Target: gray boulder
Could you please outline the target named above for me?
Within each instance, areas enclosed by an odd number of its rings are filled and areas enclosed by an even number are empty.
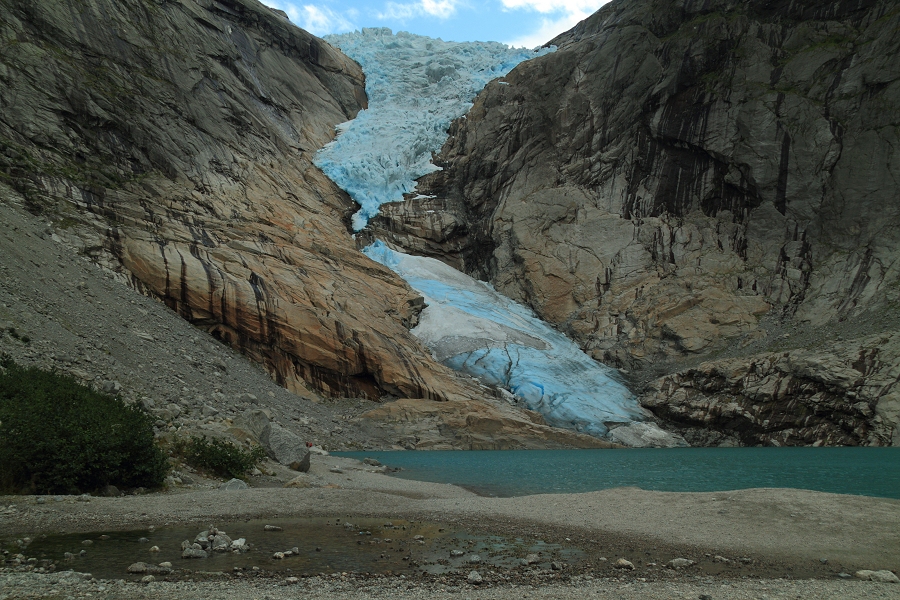
[[[248,485],[243,481],[236,478],[234,478],[224,483],[219,487],[220,490],[227,491],[232,491],[239,490],[248,489]]]
[[[284,428],[274,423],[269,423],[263,431],[260,437],[260,442],[270,457],[281,464],[302,472],[308,471],[310,464],[310,452],[301,438]]]
[[[264,431],[271,421],[271,415],[268,410],[260,409],[248,409],[234,420],[234,427],[245,431],[252,436],[255,440],[260,441]]]

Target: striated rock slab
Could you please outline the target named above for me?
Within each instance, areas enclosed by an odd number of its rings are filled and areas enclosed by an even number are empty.
[[[81,2],[11,0],[0,4],[0,108],[0,176],[25,199],[26,208],[49,221],[58,237],[143,292],[159,298],[185,318],[264,365],[278,382],[301,395],[311,387],[326,394],[378,398],[384,393],[438,399],[478,397],[484,392],[433,361],[408,331],[421,308],[421,299],[390,271],[360,255],[346,229],[354,203],[310,163],[314,152],[332,138],[335,124],[351,119],[366,102],[361,69],[347,57],[254,0],[174,0],[167,2],[92,0]]]
[[[399,446],[407,449],[432,450],[463,449],[477,450],[496,449],[530,449],[575,447],[584,448],[609,448],[618,446],[588,435],[547,426],[539,413],[512,408],[505,401],[487,402],[458,401],[438,402],[421,399],[401,399],[383,405],[362,415],[361,419],[367,419],[393,430]]]
[[[641,404],[663,418],[684,428],[683,435],[691,444],[704,445],[708,442],[707,430],[728,431],[746,445],[900,445],[900,333],[867,336],[860,340],[834,343],[829,349],[802,349],[711,362],[658,379],[640,399]]]

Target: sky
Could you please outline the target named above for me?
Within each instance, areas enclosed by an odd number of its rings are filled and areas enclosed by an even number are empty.
[[[371,3],[360,0],[311,0],[307,3],[302,0],[262,0],[263,4],[286,11],[292,22],[318,36],[352,31],[365,27],[388,27],[395,32],[404,31],[450,41],[497,41],[517,47],[533,48],[544,44],[557,35],[569,29],[604,5],[610,0],[379,0]]]

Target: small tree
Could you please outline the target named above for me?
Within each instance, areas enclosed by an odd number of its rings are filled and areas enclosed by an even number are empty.
[[[14,363],[9,356],[0,354],[0,488],[4,492],[53,493],[78,493],[98,490],[107,485],[129,488],[161,486],[168,471],[166,454],[154,443],[153,419],[142,407],[127,405],[115,398],[92,390],[68,376],[32,367],[24,368]]]

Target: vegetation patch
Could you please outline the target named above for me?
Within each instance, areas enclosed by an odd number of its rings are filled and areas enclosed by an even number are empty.
[[[139,406],[126,404],[118,399],[95,391],[77,382],[74,378],[51,371],[19,366],[7,355],[0,355],[0,493],[72,494],[97,491],[109,485],[124,488],[153,488],[161,486],[169,468],[165,453],[156,445],[153,432],[153,418]]]
[[[179,440],[175,445],[176,454],[180,456],[189,464],[194,467],[223,477],[236,478],[242,478],[261,461],[266,457],[266,451],[261,447],[257,446],[251,449],[245,449],[224,440],[195,436],[187,440]]]

